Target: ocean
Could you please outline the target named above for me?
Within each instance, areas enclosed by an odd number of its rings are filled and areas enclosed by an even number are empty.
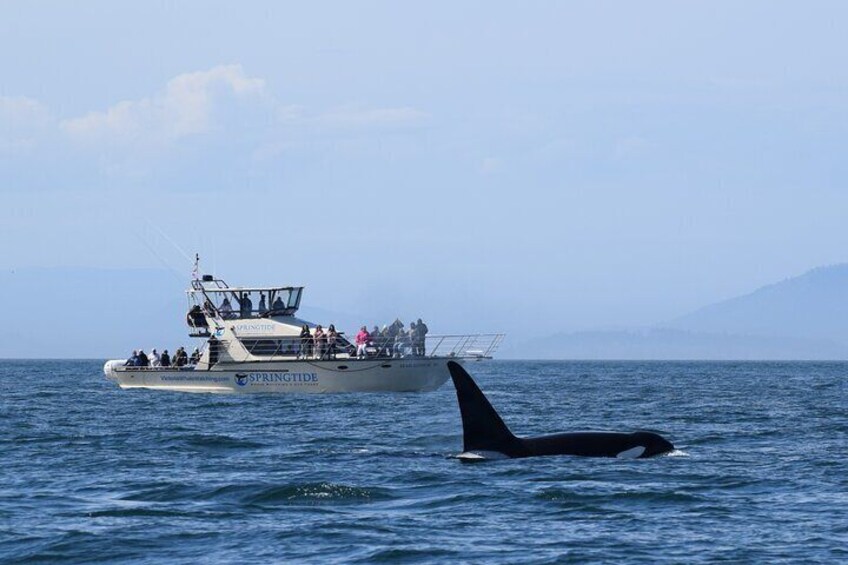
[[[491,361],[469,365],[470,372],[516,435],[531,435],[592,429],[658,431],[678,447],[673,455],[641,460],[592,459],[562,456],[465,464],[454,457],[462,451],[462,429],[455,395],[450,381],[435,393],[230,396],[119,389],[102,376],[102,361],[0,361],[0,563],[267,563],[271,562],[368,563],[468,562],[473,563],[848,562],[848,363],[582,362]]]

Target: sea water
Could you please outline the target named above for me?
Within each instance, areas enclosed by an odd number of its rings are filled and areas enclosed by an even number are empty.
[[[673,455],[643,460],[592,459],[562,456],[465,464],[454,457],[462,450],[462,428],[451,382],[435,393],[233,396],[119,389],[102,376],[100,361],[0,361],[0,562],[135,562],[202,563],[464,561],[482,563],[601,561],[616,562],[836,562],[848,560],[848,363],[562,362],[481,362],[467,367],[512,430],[519,436],[594,429],[657,431],[678,446]]]

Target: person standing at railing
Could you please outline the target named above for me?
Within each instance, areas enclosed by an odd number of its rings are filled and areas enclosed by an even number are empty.
[[[338,338],[338,334],[333,324],[330,324],[327,333],[327,357],[330,358],[335,359],[336,353],[336,343]]]
[[[151,353],[150,360],[152,368],[153,367],[160,367],[161,365],[161,359],[159,354],[156,349],[157,348],[152,348]]]
[[[399,358],[404,356],[405,350],[408,347],[409,339],[408,333],[407,333],[402,324],[396,330],[395,342],[394,347],[394,356]]]
[[[426,352],[425,350],[426,336],[429,330],[425,323],[419,318],[416,324],[416,328],[417,338],[415,347],[417,356],[425,356]]]
[[[268,313],[268,308],[266,304],[266,298],[264,293],[260,293],[260,299],[258,307],[258,312],[260,316],[262,316]]]
[[[326,336],[320,323],[316,328],[314,334],[315,350],[316,358],[323,359],[325,354],[326,344]]]
[[[366,326],[363,325],[360,330],[355,337],[356,350],[356,354],[357,358],[363,358],[367,356],[366,350],[371,337],[368,332]]]
[[[240,312],[241,318],[250,318],[252,314],[252,302],[250,298],[249,293],[242,293],[240,301]]]
[[[300,351],[299,358],[306,359],[310,357],[312,353],[312,349],[313,339],[307,324],[303,324],[300,335]]]
[[[416,322],[411,322],[409,332],[409,343],[411,347],[411,355],[416,357],[418,349],[418,339],[419,341],[418,332],[418,328]]]

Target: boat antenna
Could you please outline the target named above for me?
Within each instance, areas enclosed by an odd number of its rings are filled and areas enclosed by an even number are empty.
[[[200,260],[199,253],[195,253],[195,258],[192,270],[191,276],[192,280],[197,280],[200,278],[199,271],[199,266]]]
[[[141,242],[147,249],[167,270],[170,273],[179,281],[184,282],[184,280],[178,271],[171,266],[145,239],[137,230],[132,230]]]

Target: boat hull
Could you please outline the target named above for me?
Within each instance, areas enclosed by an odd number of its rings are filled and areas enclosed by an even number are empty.
[[[430,358],[375,359],[343,359],[327,361],[300,360],[245,363],[234,365],[219,364],[207,370],[194,368],[149,368],[125,367],[123,360],[107,361],[104,367],[106,377],[125,389],[142,388],[189,392],[240,394],[273,393],[403,392],[427,392],[436,390],[449,379],[447,361],[452,360],[462,363],[462,359]]]

